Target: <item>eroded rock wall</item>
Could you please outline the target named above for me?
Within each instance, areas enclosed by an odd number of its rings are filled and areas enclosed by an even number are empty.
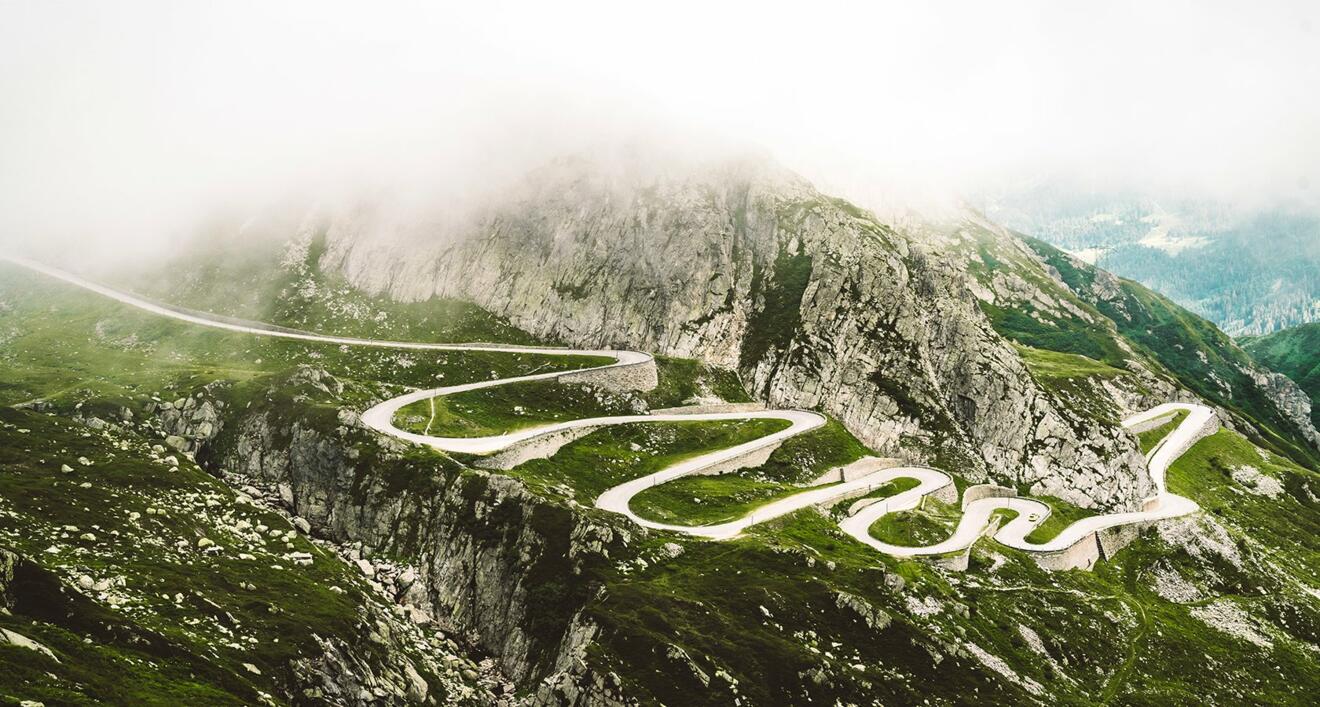
[[[589,573],[608,561],[611,549],[629,541],[626,531],[592,523],[573,510],[537,497],[511,478],[451,465],[437,469],[434,457],[418,463],[409,459],[406,447],[358,427],[350,415],[332,430],[310,419],[286,420],[267,411],[255,410],[230,424],[225,434],[203,452],[209,467],[278,488],[282,503],[308,522],[316,535],[356,547],[376,561],[398,558],[417,568],[407,587],[406,603],[419,609],[413,620],[438,622],[441,628],[484,648],[497,658],[502,671],[521,686],[541,691],[548,702],[590,705],[616,704],[618,688],[603,677],[589,673],[581,660],[574,660],[594,635],[594,625],[580,613],[595,589]]]
[[[939,464],[977,480],[993,479],[1065,498],[1085,507],[1130,508],[1151,489],[1131,437],[1112,425],[1063,410],[1035,383],[1016,351],[989,326],[958,263],[904,229],[889,227],[843,202],[823,196],[800,179],[764,165],[735,164],[681,178],[622,185],[592,179],[590,171],[569,164],[539,175],[522,197],[485,213],[453,234],[392,223],[368,211],[331,218],[321,268],[341,272],[360,287],[409,301],[438,295],[470,299],[535,333],[584,346],[621,346],[695,358],[737,369],[753,394],[770,405],[819,409],[835,417],[875,450]]]

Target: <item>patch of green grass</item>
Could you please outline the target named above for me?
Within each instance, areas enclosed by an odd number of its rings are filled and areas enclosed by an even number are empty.
[[[688,404],[692,400],[711,396],[730,403],[740,403],[752,401],[739,380],[736,372],[708,365],[693,359],[655,356],[658,374],[658,384],[656,388],[641,394],[651,408],[677,407]]]
[[[1044,522],[1025,536],[1026,541],[1032,543],[1045,543],[1055,538],[1061,531],[1077,521],[1095,514],[1093,511],[1081,508],[1062,499],[1050,496],[1033,497],[1033,499],[1049,505],[1051,512]]]
[[[1115,367],[1123,365],[1126,356],[1117,343],[1113,332],[1102,325],[1073,318],[1041,320],[1031,316],[1031,312],[1017,307],[1003,307],[980,300],[979,305],[997,332],[1008,339],[1033,348],[1083,356]]]
[[[1002,527],[1016,518],[1020,515],[1020,510],[1005,508],[1000,508],[992,512],[989,519],[990,522],[998,521],[998,527]]]
[[[830,469],[848,464],[870,454],[870,450],[858,440],[841,424],[830,418],[823,426],[784,441],[758,470],[758,474],[768,480],[789,484],[804,484],[814,480]]]
[[[1030,346],[1018,345],[1016,349],[1034,376],[1041,381],[1098,377],[1111,378],[1126,374],[1126,371],[1083,355],[1034,348]]]
[[[1315,569],[1320,566],[1320,550],[1311,539],[1320,536],[1320,504],[1315,499],[1320,493],[1320,474],[1302,467],[1286,457],[1259,449],[1240,434],[1227,429],[1223,429],[1201,440],[1171,465],[1167,473],[1166,482],[1170,491],[1194,499],[1206,513],[1229,520],[1257,536],[1266,538],[1275,551],[1270,559],[1314,580],[1320,581]],[[1233,479],[1232,471],[1250,466],[1278,482],[1283,487],[1278,497],[1251,493],[1246,485]]]
[[[926,497],[920,508],[907,511],[884,514],[869,528],[870,535],[880,541],[895,545],[911,547],[925,546],[941,542],[949,538],[956,527],[961,514],[955,506]]]
[[[1157,426],[1138,434],[1139,447],[1143,455],[1148,454],[1154,449],[1156,445],[1181,424],[1189,413],[1185,410],[1178,410],[1169,416],[1166,421]]]
[[[476,437],[503,434],[520,429],[573,419],[614,415],[632,414],[636,412],[635,398],[588,386],[545,380],[496,386],[418,401],[405,406],[396,412],[394,422],[397,427],[412,432],[451,437]],[[599,364],[589,357],[571,357],[584,367]]]
[[[688,476],[643,491],[631,500],[631,509],[639,515],[655,521],[682,525],[709,525],[738,519],[766,503],[809,490],[803,487],[754,478],[739,472],[715,476]]]
[[[805,485],[819,477],[826,471],[855,461],[871,452],[837,422],[830,420],[826,425],[784,441],[761,466],[718,476],[697,476],[678,479],[641,492],[632,501],[634,511],[644,517],[662,522],[695,525],[711,524],[740,518],[756,507],[805,490]]]
[[[910,490],[919,486],[921,482],[917,479],[912,477],[899,477],[877,487],[870,492],[853,500],[858,500],[874,498],[886,498]]]
[[[1118,423],[1118,412],[1111,398],[1100,386],[1101,381],[1127,375],[1125,371],[1082,355],[1039,349],[1019,344],[1015,347],[1035,380],[1058,400],[1082,415],[1114,424]]]
[[[655,472],[687,458],[750,441],[783,429],[790,425],[787,421],[771,419],[755,419],[743,421],[644,423],[613,426],[592,433],[566,445],[550,458],[532,460],[506,472],[527,482],[532,488],[553,493],[556,487],[566,487],[579,502],[588,505],[603,491],[625,481]]]

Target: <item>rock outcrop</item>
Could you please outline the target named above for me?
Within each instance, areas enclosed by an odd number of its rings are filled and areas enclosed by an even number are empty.
[[[572,509],[539,498],[514,479],[452,465],[436,469],[433,458],[421,463],[408,460],[405,446],[361,429],[350,419],[333,430],[318,429],[307,421],[273,420],[267,412],[256,410],[234,422],[204,455],[217,468],[277,489],[276,496],[323,538],[350,546],[366,573],[376,558],[406,558],[415,568],[393,582],[414,621],[436,622],[445,632],[466,639],[496,655],[501,672],[523,686],[533,686],[557,702],[600,705],[615,704],[617,688],[607,678],[588,671],[578,656],[596,632],[592,622],[580,614],[593,592],[590,572],[608,562],[611,550],[629,542],[628,530],[594,523]]]
[[[166,445],[178,452],[195,452],[204,444],[218,435],[223,425],[220,414],[226,403],[214,398],[212,388],[203,388],[195,394],[173,400],[151,401],[146,405],[145,410],[164,437]]]
[[[1292,423],[1313,446],[1320,450],[1320,433],[1312,424],[1312,401],[1294,381],[1285,375],[1255,366],[1244,366],[1239,369],[1253,381],[1288,421]]]
[[[844,202],[826,197],[795,176],[761,163],[735,163],[672,178],[607,181],[586,165],[567,161],[536,176],[521,197],[485,213],[455,234],[403,228],[367,211],[330,219],[321,264],[368,290],[407,300],[444,296],[470,299],[539,335],[587,346],[622,346],[699,359],[737,369],[752,393],[773,406],[817,408],[841,420],[853,433],[879,452],[936,463],[978,481],[991,477],[1090,507],[1131,508],[1151,489],[1132,439],[1113,425],[1068,412],[1036,384],[1017,352],[989,326],[959,260],[927,241],[923,229],[891,227]],[[969,219],[957,225],[991,238],[1010,238]]]

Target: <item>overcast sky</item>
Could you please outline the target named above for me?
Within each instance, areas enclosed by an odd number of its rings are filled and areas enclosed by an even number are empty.
[[[758,145],[823,186],[879,205],[890,195],[965,193],[1043,175],[1119,187],[1168,189],[1235,200],[1316,199],[1320,178],[1320,2],[872,2],[440,3],[29,1],[0,0],[0,240],[146,244],[176,234],[206,210],[349,186],[402,187],[439,193],[494,183],[556,154],[599,141],[655,132]]]

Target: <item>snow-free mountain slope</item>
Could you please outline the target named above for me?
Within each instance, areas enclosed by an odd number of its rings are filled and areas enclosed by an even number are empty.
[[[1243,348],[1261,365],[1287,376],[1310,396],[1312,421],[1320,426],[1320,324],[1309,324],[1258,337],[1248,337],[1240,341]]]

